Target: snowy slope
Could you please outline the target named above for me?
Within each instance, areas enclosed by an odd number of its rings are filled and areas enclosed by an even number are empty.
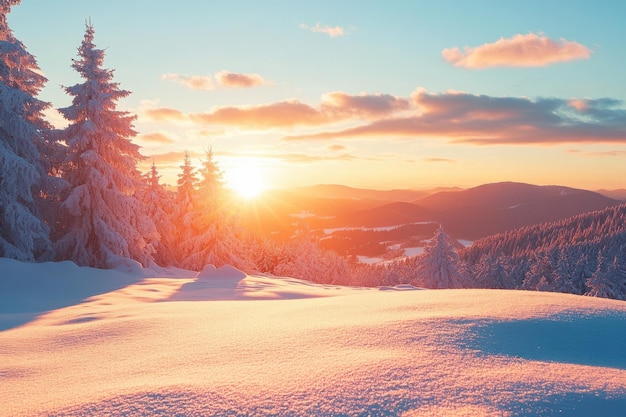
[[[132,274],[77,267],[70,263],[30,265],[0,258],[0,416],[56,415],[194,416],[217,415],[390,415],[423,416],[518,415],[621,416],[626,406],[626,303],[564,294],[487,290],[414,290],[410,287],[371,289],[324,286],[287,278],[241,276],[231,269],[206,271],[198,280],[185,271],[148,271]]]

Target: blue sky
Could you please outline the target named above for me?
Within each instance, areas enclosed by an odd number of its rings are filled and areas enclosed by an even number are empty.
[[[96,45],[107,50],[106,67],[116,69],[116,80],[133,94],[119,106],[138,115],[138,141],[145,155],[154,156],[168,183],[174,181],[181,152],[188,149],[198,162],[207,146],[212,146],[226,175],[243,163],[255,165],[269,186],[303,185],[329,182],[380,188],[420,188],[444,185],[469,186],[504,180],[594,188],[622,188],[626,170],[626,118],[624,114],[626,90],[622,75],[626,62],[626,49],[620,43],[626,33],[621,21],[626,14],[626,4],[615,2],[596,4],[579,1],[538,1],[516,2],[488,1],[315,1],[167,1],[24,0],[9,16],[9,25],[36,58],[50,82],[40,96],[59,108],[71,102],[59,86],[79,81],[70,66],[82,38],[86,18],[91,18],[96,30]],[[562,45],[568,42],[589,53],[567,59],[556,57],[556,62],[528,67],[515,62],[502,66],[468,69],[445,60],[441,52],[449,48],[480,47],[519,36],[528,44],[530,35]],[[472,124],[475,112],[479,118],[496,107],[502,116],[511,104],[511,111],[528,105],[534,108],[509,119],[513,125],[497,124],[505,132],[533,126],[533,137],[495,138],[491,125],[484,132]],[[243,88],[219,83],[218,74],[257,75],[262,82]],[[585,101],[584,112],[575,114],[576,123],[569,123],[569,101],[609,98],[616,102]],[[383,122],[411,117],[412,129],[370,129]],[[445,115],[432,120],[418,119],[435,100],[447,109]],[[277,110],[285,116],[275,123],[249,123],[253,111],[264,117]],[[463,135],[449,129],[454,109],[462,108]],[[183,81],[201,76],[213,83],[213,89],[194,89]],[[342,92],[341,103],[325,111],[329,93]],[[215,112],[224,107],[243,118],[226,120]],[[176,118],[158,118],[155,109],[177,110]],[[560,99],[558,106],[543,105],[542,99]],[[564,133],[587,132],[571,142]],[[296,103],[300,107],[293,122],[287,121]],[[391,97],[396,98],[394,109],[369,106],[389,105]],[[556,114],[561,118],[548,126],[544,122]],[[332,28],[343,30],[341,35],[329,36]],[[303,110],[316,121],[300,119]],[[611,133],[603,128],[610,119]],[[476,95],[491,100],[475,100]],[[495,115],[484,120],[488,125]],[[416,100],[418,91],[426,92]]]

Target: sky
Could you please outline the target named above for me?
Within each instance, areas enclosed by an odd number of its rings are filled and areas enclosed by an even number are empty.
[[[72,103],[60,87],[82,82],[70,66],[83,37],[87,18],[95,25],[95,45],[106,50],[105,67],[115,69],[115,81],[133,94],[119,103],[119,108],[136,114],[137,142],[148,159],[139,166],[145,172],[153,159],[165,182],[174,185],[186,150],[198,167],[207,149],[211,148],[228,181],[249,179],[271,188],[331,183],[382,189],[451,186],[469,187],[499,181],[517,181],[543,185],[554,184],[590,189],[626,189],[626,84],[623,77],[626,60],[624,15],[626,3],[566,0],[510,2],[494,1],[306,1],[112,0],[23,0],[8,16],[9,26],[35,57],[49,81],[39,97],[59,109]],[[61,117],[50,112],[51,121],[62,126]]]

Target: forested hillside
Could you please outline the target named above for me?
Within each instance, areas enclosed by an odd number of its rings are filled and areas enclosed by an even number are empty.
[[[506,270],[513,286],[518,288],[559,291],[621,299],[626,298],[626,204],[578,215],[562,221],[541,224],[491,236],[475,242],[472,246],[461,251],[459,256],[467,263],[467,267],[475,272],[485,268],[485,263],[490,262],[493,269],[502,268]]]

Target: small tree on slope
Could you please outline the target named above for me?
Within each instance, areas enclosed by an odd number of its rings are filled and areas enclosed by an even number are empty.
[[[49,127],[43,118],[43,111],[50,105],[35,98],[47,80],[41,75],[35,59],[14,36],[7,23],[7,16],[12,6],[20,4],[21,0],[0,0],[0,256],[26,261],[49,258],[52,254],[48,226],[42,222],[36,199],[45,194],[43,187],[46,177],[46,172],[39,147],[43,147],[45,134]]]
[[[158,238],[153,222],[145,215],[140,202],[133,196],[140,183],[136,164],[142,158],[136,145],[129,139],[136,135],[132,125],[135,117],[116,110],[116,101],[127,96],[130,92],[119,89],[119,84],[112,81],[114,71],[101,68],[105,51],[94,48],[94,27],[88,23],[84,38],[78,52],[79,59],[73,61],[72,67],[85,79],[84,83],[65,88],[66,92],[73,97],[72,106],[59,110],[71,124],[64,130],[64,137],[69,149],[66,165],[66,177],[70,185],[69,193],[62,203],[65,213],[63,221],[65,229],[56,246],[61,258],[72,260],[79,264],[102,268],[114,268],[127,257],[147,265],[151,263],[154,249],[149,242]]]
[[[467,278],[467,274],[464,267],[455,250],[452,241],[444,231],[442,226],[440,226],[434,237],[421,255],[418,260],[417,272],[418,280],[415,284],[429,288],[441,289],[448,288],[463,288],[466,284]]]

